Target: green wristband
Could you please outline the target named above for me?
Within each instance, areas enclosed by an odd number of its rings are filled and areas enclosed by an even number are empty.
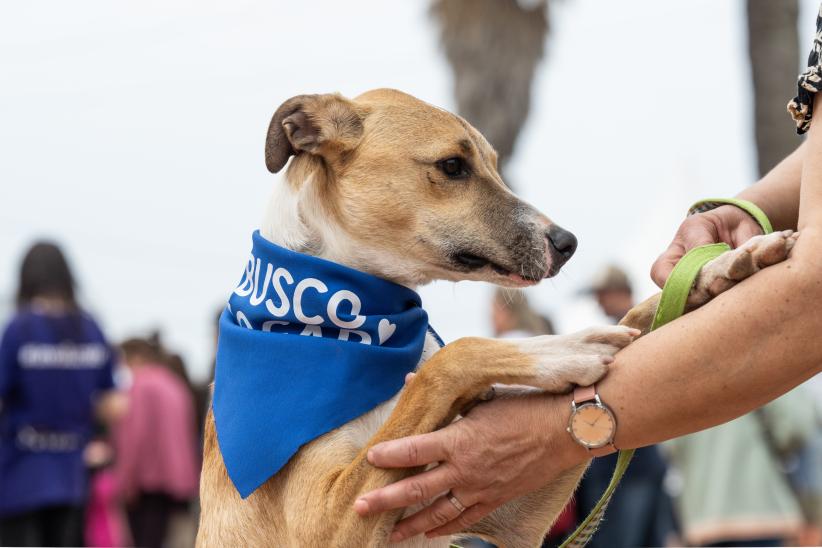
[[[707,211],[714,209],[722,205],[733,205],[741,209],[750,215],[760,226],[765,234],[773,233],[773,229],[769,219],[762,209],[752,202],[746,200],[731,198],[711,198],[698,201],[689,208],[688,214],[690,215]]]

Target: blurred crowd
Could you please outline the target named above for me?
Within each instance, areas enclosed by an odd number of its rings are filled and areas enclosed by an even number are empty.
[[[202,430],[210,389],[191,384],[182,358],[164,344],[159,332],[111,344],[95,320],[76,303],[74,277],[59,246],[41,241],[27,251],[20,266],[15,313],[6,321],[0,345],[0,544],[7,546],[192,546],[195,537]],[[726,424],[653,447],[639,449],[608,508],[606,518],[590,544],[596,548],[642,546],[773,546],[822,544],[822,392],[818,378],[754,412]],[[493,330],[498,338],[554,334],[553,322],[533,309],[522,291],[497,290],[491,306]],[[545,541],[545,546],[558,546],[594,506],[611,479],[617,455],[595,459],[576,493]],[[622,269],[609,264],[592,279],[585,293],[595,298],[604,315],[616,323],[635,303],[630,281]],[[473,538],[466,545],[484,545]]]
[[[111,344],[93,317],[77,305],[74,277],[60,248],[51,242],[33,244],[21,262],[15,314],[6,322],[0,346],[0,544],[7,546],[193,546],[200,463],[200,429],[207,403],[207,388],[191,385],[182,358],[164,346],[158,333]]]

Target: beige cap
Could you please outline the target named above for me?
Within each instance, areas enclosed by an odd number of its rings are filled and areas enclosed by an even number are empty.
[[[584,290],[585,292],[592,293],[609,290],[623,290],[631,292],[632,288],[628,277],[625,271],[619,267],[614,265],[605,265],[594,277],[589,287]]]

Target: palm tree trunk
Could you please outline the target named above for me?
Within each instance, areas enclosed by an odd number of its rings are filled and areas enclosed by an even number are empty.
[[[458,112],[481,132],[497,150],[501,168],[511,156],[517,137],[529,111],[531,88],[536,67],[541,59],[548,30],[547,0],[526,1],[506,0],[434,0],[431,12],[440,25],[440,39],[454,75],[454,89]]]
[[[754,121],[758,169],[760,176],[766,173],[793,150],[798,144],[793,125],[787,117],[785,104],[795,95],[795,84],[799,68],[798,33],[797,25],[798,9],[797,0],[747,0],[748,43],[754,92]]]

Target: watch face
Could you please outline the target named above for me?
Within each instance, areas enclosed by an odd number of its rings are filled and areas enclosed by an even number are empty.
[[[569,430],[574,438],[583,445],[589,448],[596,448],[604,446],[611,442],[616,428],[615,419],[608,408],[598,404],[588,403],[578,407],[571,417],[569,426]]]

